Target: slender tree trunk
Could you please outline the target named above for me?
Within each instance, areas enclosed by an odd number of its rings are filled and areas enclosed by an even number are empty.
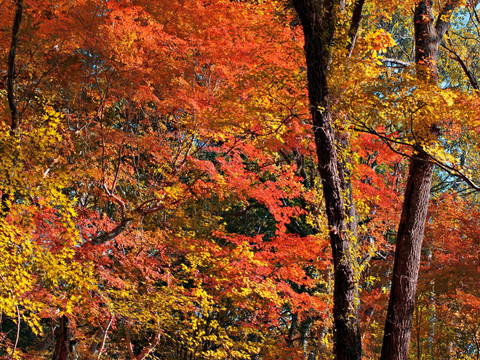
[[[55,334],[56,342],[55,349],[52,360],[68,360],[70,349],[70,337],[71,337],[68,318],[64,314],[60,320],[60,326],[56,329]]]
[[[294,345],[293,337],[295,330],[297,326],[298,314],[296,313],[292,313],[292,319],[290,327],[288,334],[287,341],[287,346],[291,349]]]
[[[348,33],[348,40],[346,48],[348,52],[348,56],[350,57],[354,49],[358,32],[359,31],[363,8],[365,0],[356,0],[354,4],[352,19]]]
[[[15,81],[15,62],[18,43],[18,35],[23,13],[23,0],[17,0],[17,3],[14,20],[12,28],[12,38],[8,57],[7,70],[7,86],[6,86],[8,102],[11,114],[10,135],[13,136],[18,125],[18,110],[15,98],[14,79]],[[10,175],[7,171],[5,178],[7,186],[2,189],[0,212],[0,216],[6,216],[10,209],[9,203],[10,199],[10,193],[12,190],[7,188],[10,182]]]
[[[331,58],[331,50],[335,28],[336,14],[338,4],[332,0],[319,1],[315,0],[294,0],[293,4],[300,18],[304,30],[309,94],[320,176],[321,175],[331,242],[334,267],[334,305],[335,355],[337,360],[361,360],[361,342],[358,315],[357,285],[353,268],[354,257],[351,250],[351,243],[355,236],[355,220],[347,222],[346,214],[350,214],[353,204],[349,201],[345,201],[342,189],[349,185],[345,180],[345,174],[342,163],[339,159],[336,148],[335,133],[332,125],[333,120],[329,104],[329,90],[327,80],[328,65]]]
[[[15,63],[16,53],[18,45],[18,34],[22,18],[23,8],[23,0],[17,0],[17,4],[14,21],[12,29],[12,39],[9,53],[8,58],[7,81],[7,94],[8,102],[11,114],[11,119],[10,130],[12,133],[16,130],[18,121],[18,113],[17,104],[15,98],[14,84],[15,74]]]
[[[411,159],[401,218],[398,230],[393,276],[384,334],[381,360],[406,360],[408,355],[418,276],[423,238],[434,166],[419,142]],[[439,14],[434,24],[433,5],[431,0],[417,2],[414,16],[415,38],[417,73],[420,80],[429,82],[436,87],[437,71],[437,50],[444,35],[449,28],[452,11],[459,5],[459,0],[449,0]]]

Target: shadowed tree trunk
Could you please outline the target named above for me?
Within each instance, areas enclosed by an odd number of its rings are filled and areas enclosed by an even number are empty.
[[[68,360],[69,353],[70,349],[70,338],[71,336],[69,326],[69,321],[67,317],[63,315],[60,320],[59,327],[56,329],[55,334],[56,341],[54,354],[52,360]]]
[[[328,68],[331,56],[336,19],[336,13],[340,8],[340,2],[331,0],[320,1],[316,0],[293,0],[293,4],[300,18],[304,31],[309,95],[319,170],[322,180],[323,193],[325,200],[334,267],[334,307],[335,355],[337,360],[361,360],[361,344],[358,315],[358,290],[353,267],[356,260],[352,254],[351,247],[356,235],[356,219],[347,220],[347,214],[354,214],[353,204],[348,195],[352,193],[346,180],[344,165],[339,159],[336,148],[335,133],[332,125],[333,121],[329,103],[329,90],[327,80]]]
[[[15,98],[15,86],[14,82],[16,70],[15,63],[16,55],[18,44],[18,35],[22,19],[23,9],[23,0],[17,0],[14,20],[12,28],[12,38],[8,57],[7,70],[7,86],[6,86],[8,102],[11,115],[10,131],[10,135],[14,136],[16,130],[18,125],[18,110]],[[6,186],[2,191],[0,211],[0,216],[4,216],[10,211],[9,201],[11,201],[11,190]],[[10,181],[10,175],[8,172],[5,176],[6,184],[9,185]]]

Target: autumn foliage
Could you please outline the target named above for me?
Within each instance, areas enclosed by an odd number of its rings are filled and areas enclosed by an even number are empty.
[[[319,169],[308,97],[303,32],[298,16],[289,1],[172,0],[98,1],[0,0],[2,15],[0,38],[0,190],[0,357],[19,359],[333,359],[334,326],[333,311],[334,275],[324,194]],[[337,141],[350,146],[338,146],[339,159],[344,163],[351,187],[357,231],[349,255],[354,261],[364,358],[379,358],[396,238],[407,177],[407,163],[420,139],[435,166],[412,332],[410,356],[417,359],[476,359],[480,354],[478,267],[479,256],[478,141],[479,131],[478,94],[465,72],[475,77],[477,45],[462,39],[478,35],[469,24],[478,24],[476,1],[458,7],[454,26],[439,56],[439,87],[433,87],[420,80],[408,51],[412,51],[410,10],[417,2],[375,1],[364,6],[364,21],[350,55],[345,54],[348,25],[354,3],[347,1],[338,20],[328,77]],[[15,20],[22,9],[13,59]]]

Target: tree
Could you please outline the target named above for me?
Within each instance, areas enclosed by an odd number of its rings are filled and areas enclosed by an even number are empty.
[[[33,350],[21,343],[22,350],[65,359],[73,351],[87,358],[104,354],[142,358],[153,352],[172,358],[227,356],[243,358],[256,354],[274,352],[271,339],[281,338],[285,326],[277,326],[283,307],[301,314],[324,312],[324,301],[292,288],[315,288],[316,282],[306,269],[323,253],[320,245],[308,237],[315,250],[294,255],[298,236],[286,233],[290,218],[303,215],[297,200],[303,196],[295,162],[287,161],[279,154],[282,149],[308,155],[303,128],[293,109],[299,107],[292,93],[304,91],[295,87],[299,70],[290,52],[296,53],[297,44],[288,44],[291,33],[287,26],[279,44],[271,40],[282,21],[274,8],[228,1],[187,3],[179,2],[95,3],[83,2],[32,3],[24,9],[25,19],[19,33],[16,81],[17,100],[21,110],[18,125],[24,145],[17,164],[3,164],[2,171],[12,172],[12,167],[26,177],[24,182],[11,183],[13,208],[20,207],[22,216],[14,219],[25,236],[15,240],[29,245],[29,218],[38,220],[36,238],[42,247],[44,238],[53,243],[42,251],[43,269],[56,254],[60,268],[46,269],[44,292],[29,293],[33,299],[51,299],[37,315],[21,302],[12,303],[39,323]],[[234,222],[234,209],[250,214],[260,209],[269,223],[242,235]],[[44,195],[47,184],[66,205],[47,197],[45,203],[35,200],[36,193]],[[70,286],[76,275],[86,273],[79,287],[80,294]],[[67,206],[68,230],[60,228],[63,213],[54,213]],[[7,262],[7,269],[23,262],[38,266],[32,259]],[[245,65],[258,58],[264,59],[258,68]],[[16,144],[2,148],[5,160],[11,157],[5,149],[15,150]],[[26,268],[21,278],[36,274],[35,269]],[[269,78],[273,61],[277,61],[275,78]],[[58,246],[70,257],[68,261],[56,253]],[[307,311],[299,308],[304,303],[314,304]],[[63,268],[68,265],[78,270],[71,274]],[[28,141],[27,130],[32,130],[32,141]],[[39,108],[45,102],[45,118]],[[9,123],[3,110],[3,124]]]
[[[432,181],[434,164],[430,160],[428,155],[423,148],[423,142],[420,138],[414,146],[414,152],[411,158],[403,208],[398,230],[391,292],[389,301],[381,359],[407,359],[415,301],[415,297],[423,238]],[[449,1],[439,13],[435,24],[432,1],[421,1],[416,5],[414,18],[415,30],[415,61],[417,65],[417,74],[425,81],[430,81],[434,87],[437,76],[437,51],[443,37],[450,25],[450,18],[459,1]]]
[[[336,149],[335,132],[333,126],[333,115],[330,109],[329,86],[327,80],[329,65],[332,58],[332,48],[340,3],[335,1],[318,2],[313,0],[303,1],[292,1],[301,21],[304,33],[309,95],[318,160],[319,169],[325,200],[334,267],[334,307],[335,351],[337,359],[361,359],[361,346],[358,317],[358,286],[354,271],[355,263],[354,239],[357,237],[354,205],[350,197],[345,197],[344,193],[351,193],[346,177],[345,166],[340,160]],[[351,27],[357,29],[360,16],[355,14]],[[363,2],[359,0],[360,8]]]
[[[361,357],[361,349],[355,300],[356,283],[353,270],[356,261],[349,254],[354,243],[348,236],[346,219],[351,219],[353,204],[346,204],[341,192],[342,186],[345,182],[345,170],[339,165],[340,161],[335,149],[336,145],[334,133],[327,77],[331,60],[338,14],[345,5],[341,2],[292,1],[302,22],[305,36],[305,51],[307,64],[309,93],[320,172],[326,201],[335,268],[335,320],[336,342],[335,350],[337,359],[356,358]],[[398,230],[397,237],[392,286],[382,351],[382,359],[407,359],[420,257],[434,165],[424,148],[424,139],[416,138],[413,147],[401,218]],[[450,24],[450,16],[460,2],[449,1],[439,13],[435,26],[431,1],[421,1],[416,4],[414,20],[416,59],[418,76],[425,81],[433,81],[433,87],[437,74],[437,50]],[[357,28],[361,6],[353,11],[351,30]],[[351,228],[350,233],[355,238],[356,232]],[[351,224],[357,220],[350,220]]]

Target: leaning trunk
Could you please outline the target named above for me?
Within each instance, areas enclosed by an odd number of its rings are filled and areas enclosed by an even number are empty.
[[[398,231],[392,284],[382,350],[381,360],[407,359],[410,339],[413,315],[415,304],[416,288],[420,263],[422,243],[429,199],[433,170],[433,164],[428,161],[428,156],[420,149],[411,160],[408,179],[402,213]]]
[[[427,213],[434,164],[430,163],[428,154],[424,150],[420,139],[411,159],[401,218],[398,231],[395,255],[395,259],[391,291],[385,326],[381,360],[406,360],[408,355],[418,276],[421,257],[421,250]],[[437,51],[442,39],[449,27],[452,12],[459,4],[461,0],[453,0],[447,1],[434,23],[433,4],[431,0],[424,0],[417,3],[414,16],[416,61],[418,78],[436,87],[437,73]]]

